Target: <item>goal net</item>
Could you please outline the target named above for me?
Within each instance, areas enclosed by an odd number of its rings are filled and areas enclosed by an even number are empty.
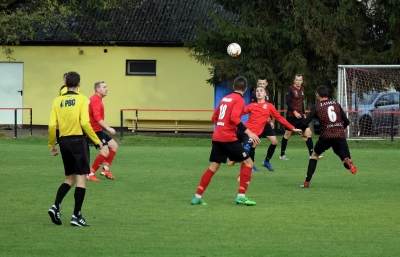
[[[400,117],[399,106],[400,76],[400,65],[338,65],[338,74],[337,99],[350,120],[350,124],[347,130],[348,138],[368,139],[379,138],[397,137],[399,132],[398,127]]]

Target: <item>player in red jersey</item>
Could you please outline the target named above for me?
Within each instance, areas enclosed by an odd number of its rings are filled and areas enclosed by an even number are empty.
[[[289,123],[296,127],[301,127],[306,115],[304,105],[304,87],[302,86],[303,80],[303,76],[296,73],[293,85],[287,88],[286,93],[286,99],[287,109],[286,118]],[[287,143],[293,132],[286,130],[284,135],[282,139],[281,148],[281,153],[279,158],[282,160],[289,160],[285,154]],[[312,133],[308,125],[304,130],[303,134],[303,138],[306,142],[307,147],[309,151],[309,155],[311,156],[313,149]],[[322,158],[322,156],[319,157]]]
[[[357,170],[351,159],[350,153],[346,139],[345,129],[350,123],[343,110],[337,102],[328,99],[328,88],[322,85],[317,87],[316,96],[319,102],[314,105],[307,117],[303,122],[303,127],[306,127],[314,119],[318,118],[321,125],[321,134],[316,144],[308,165],[307,175],[304,183],[299,188],[309,188],[310,181],[316,169],[318,157],[325,151],[332,147],[334,152],[341,160],[345,168],[349,170],[352,174],[356,174]]]
[[[259,137],[250,130],[241,122],[241,118],[245,102],[243,95],[247,88],[247,82],[246,78],[241,76],[235,79],[233,83],[233,93],[224,97],[220,102],[218,106],[214,111],[212,118],[215,128],[212,138],[212,147],[209,159],[210,163],[209,168],[203,173],[195,195],[191,201],[191,205],[206,205],[202,198],[204,192],[210,183],[213,176],[217,171],[222,163],[226,163],[228,157],[242,163],[240,170],[241,181],[239,185],[238,194],[235,200],[235,204],[246,205],[256,205],[256,203],[245,196],[246,191],[250,182],[251,178],[253,163],[248,153],[243,147],[241,143],[237,138],[237,130],[243,131],[257,145],[260,141]]]
[[[91,173],[87,176],[88,180],[96,181],[100,180],[95,176],[95,173],[98,169],[104,162],[103,168],[100,174],[104,176],[109,179],[115,179],[114,175],[110,172],[109,167],[111,164],[118,149],[118,144],[107,134],[102,130],[105,129],[113,135],[115,134],[115,130],[109,126],[107,124],[104,120],[104,106],[102,102],[102,98],[106,96],[108,91],[106,83],[103,81],[97,81],[94,85],[95,94],[90,98],[89,109],[90,122],[93,129],[96,133],[98,137],[104,145],[99,154],[94,161],[90,170]]]
[[[266,97],[266,89],[262,86],[258,86],[256,89],[256,95],[258,102],[253,102],[248,105],[244,108],[243,114],[249,114],[249,118],[244,125],[260,137],[264,133],[265,127],[270,119],[271,115],[275,119],[280,123],[286,127],[286,129],[297,133],[302,133],[301,129],[297,129],[292,125],[283,117],[279,114],[273,105],[265,101]],[[254,163],[255,149],[257,145],[252,143],[248,136],[240,131],[238,131],[238,137],[243,143],[244,147],[249,153],[250,157]],[[263,162],[263,166],[268,168],[270,171],[274,171],[269,161],[271,159],[275,149],[273,142],[277,142],[276,136],[267,136],[271,143],[266,158]]]

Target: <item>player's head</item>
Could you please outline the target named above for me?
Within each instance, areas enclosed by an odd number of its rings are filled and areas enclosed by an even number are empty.
[[[65,83],[68,88],[75,88],[79,86],[80,84],[80,76],[77,72],[71,71],[72,72],[68,72],[65,77]]]
[[[300,74],[296,74],[294,80],[294,84],[299,87],[302,85],[303,81],[303,76]]]
[[[247,80],[244,76],[240,76],[236,78],[233,83],[233,89],[234,91],[238,91],[245,92],[247,89]]]
[[[263,86],[265,89],[268,85],[268,83],[266,77],[263,75],[262,75],[258,78],[257,83],[257,87],[259,86]]]
[[[102,81],[96,81],[94,85],[94,89],[95,93],[102,97],[102,98],[106,96],[107,94],[107,90],[108,92],[107,86],[105,82],[105,81],[100,80]]]
[[[264,86],[257,86],[256,90],[256,94],[257,100],[263,100],[265,101],[266,94],[266,90]]]
[[[327,98],[329,93],[329,91],[327,87],[323,85],[321,85],[317,87],[316,93],[319,97],[323,98]]]

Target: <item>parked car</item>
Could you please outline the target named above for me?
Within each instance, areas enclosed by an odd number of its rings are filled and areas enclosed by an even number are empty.
[[[399,111],[399,92],[393,91],[384,91],[382,92],[376,92],[362,93],[362,96],[358,96],[358,102],[356,103],[355,99],[355,95],[353,92],[352,99],[352,110],[356,110],[360,111],[355,115],[351,115],[351,122],[354,127],[354,131],[360,135],[368,135],[377,133],[382,132],[390,132],[391,126],[391,113],[374,113],[374,111]],[[397,131],[398,125],[398,118],[396,114],[394,117],[394,130]]]

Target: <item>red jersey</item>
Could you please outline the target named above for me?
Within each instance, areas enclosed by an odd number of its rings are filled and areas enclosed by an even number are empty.
[[[224,97],[220,102],[218,106],[214,111],[212,118],[213,123],[216,125],[212,138],[213,141],[222,142],[230,142],[237,141],[237,125],[241,123],[241,118],[243,110],[245,103],[245,101],[240,93],[235,92],[231,94]]]
[[[101,120],[104,120],[104,106],[102,102],[102,98],[99,95],[95,94],[90,98],[89,107],[89,111],[90,123],[94,131],[97,132],[104,130],[98,122]]]
[[[286,119],[279,114],[274,106],[267,102],[262,103],[251,103],[244,108],[243,114],[249,114],[249,117],[247,121],[244,125],[249,129],[256,135],[261,135],[263,131],[266,124],[271,116],[275,118],[278,122],[285,126],[288,130],[292,131],[294,128]]]

